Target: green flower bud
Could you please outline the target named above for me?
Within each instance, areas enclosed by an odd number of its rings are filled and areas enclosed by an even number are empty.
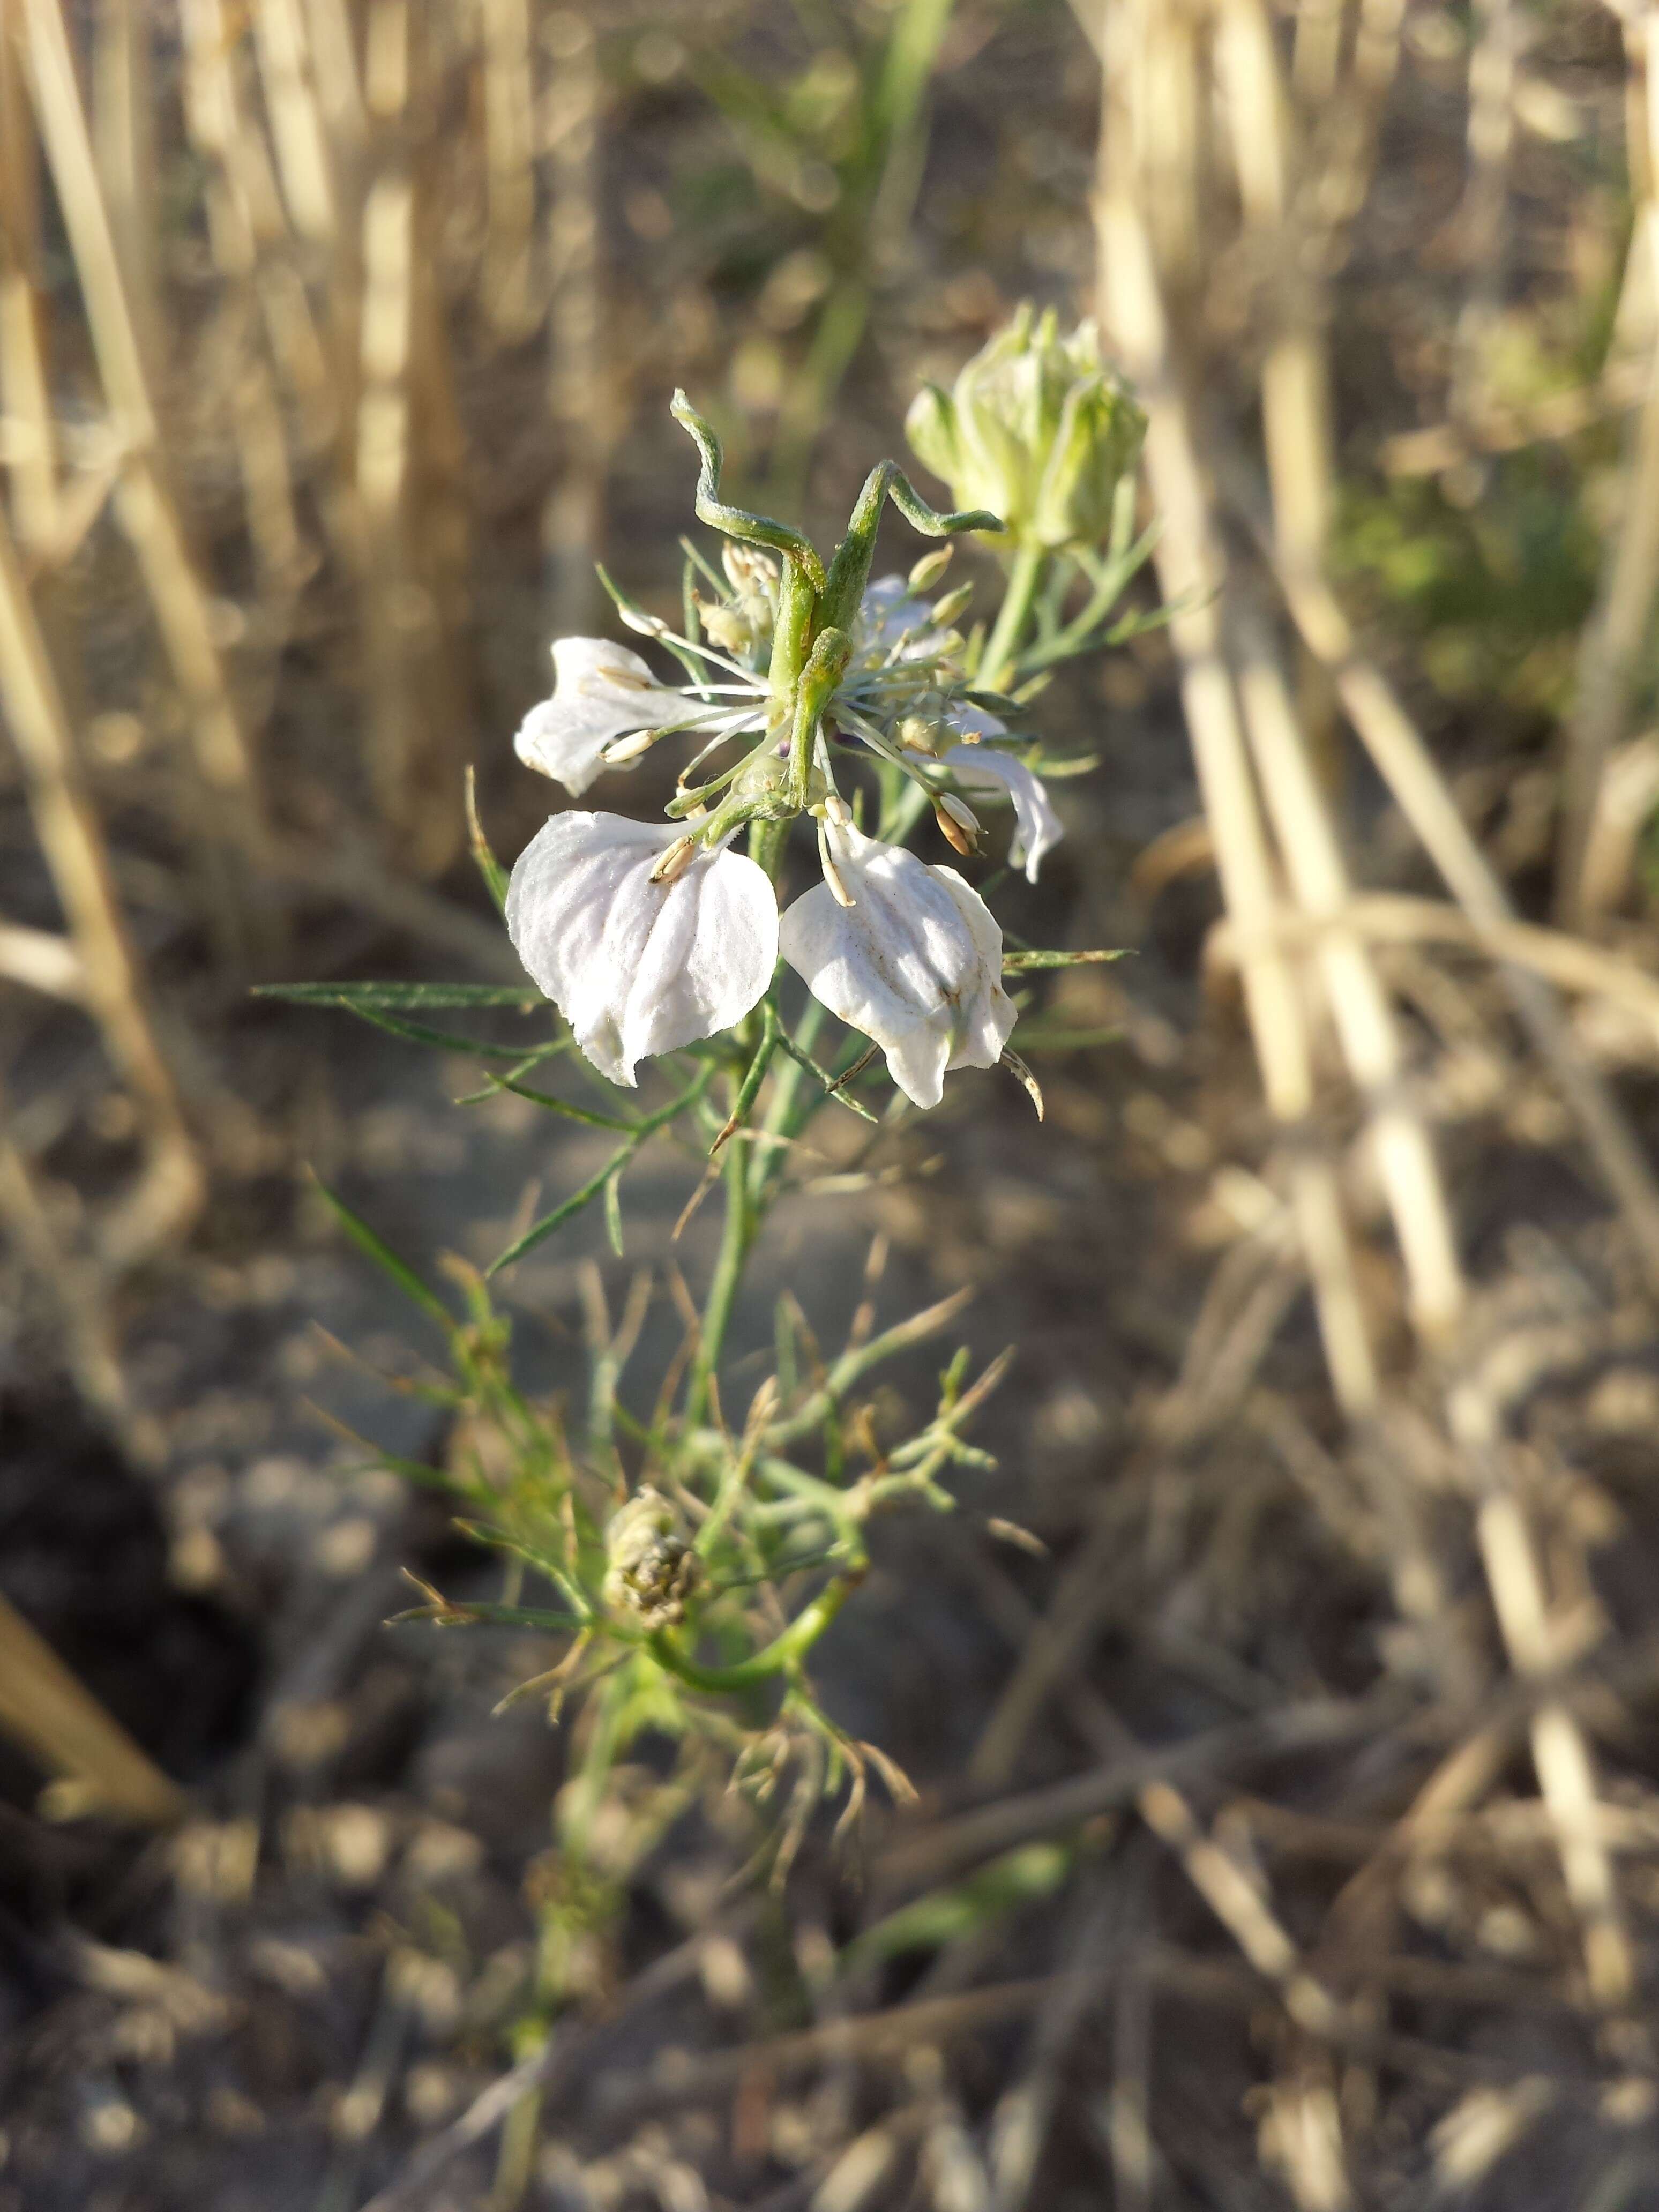
[[[1116,486],[1137,465],[1146,419],[1123,380],[1103,361],[1096,325],[1089,321],[1061,337],[1052,310],[1036,320],[1028,304],[963,368],[950,392],[929,384],[918,395],[907,416],[907,435],[919,459],[949,484],[958,505],[988,507],[1005,517],[1012,537],[1052,550],[1101,542],[1109,532]]]

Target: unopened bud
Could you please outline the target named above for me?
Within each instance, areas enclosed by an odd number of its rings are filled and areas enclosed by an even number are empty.
[[[934,620],[942,627],[949,628],[967,608],[973,597],[974,585],[970,580],[964,582],[937,602],[933,609]]]
[[[907,435],[920,459],[949,484],[958,506],[987,507],[1001,516],[1014,538],[1052,550],[1102,543],[1110,531],[1118,485],[1136,467],[1146,422],[1132,393],[1103,356],[1092,323],[1062,337],[1052,312],[1036,319],[1028,306],[965,365],[950,391],[929,384],[919,393],[907,416]]]
[[[954,547],[948,544],[921,556],[908,572],[908,583],[912,592],[924,593],[943,577],[953,556]]]
[[[686,872],[697,853],[700,840],[692,836],[684,836],[669,847],[651,872],[650,881],[663,884],[672,884]]]
[[[941,793],[934,799],[934,812],[940,830],[957,853],[968,857],[976,851],[981,835],[981,825],[971,807],[951,793]]]
[[[733,590],[739,592],[761,592],[769,594],[776,589],[780,568],[775,557],[757,548],[728,540],[721,547],[721,563]]]
[[[823,811],[827,820],[836,828],[846,828],[853,820],[852,811],[838,792],[831,790],[825,796]]]

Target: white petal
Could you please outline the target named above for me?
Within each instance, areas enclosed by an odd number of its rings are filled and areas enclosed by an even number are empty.
[[[658,683],[648,665],[633,651],[606,641],[580,637],[558,640],[552,647],[556,674],[555,696],[530,710],[517,734],[514,749],[526,764],[562,782],[573,795],[579,795],[609,764],[602,757],[602,748],[614,738],[646,729],[672,727],[698,718],[705,710],[700,702]]]
[[[780,950],[824,1005],[882,1046],[896,1084],[921,1107],[938,1104],[947,1066],[995,1064],[1016,1015],[1000,985],[1001,935],[983,902],[953,870],[927,866],[908,853],[865,837],[850,826],[828,832],[832,857],[855,903],[843,908],[825,885],[817,886],[787,908],[780,927]]]
[[[1041,779],[1018,757],[991,744],[963,744],[947,750],[942,759],[968,794],[1006,798],[1012,803],[1016,828],[1008,849],[1011,866],[1023,866],[1030,882],[1036,882],[1041,860],[1063,835],[1060,822]],[[951,719],[959,728],[969,714],[1000,731],[995,718],[967,706],[953,708]]]
[[[934,865],[927,872],[947,890],[972,939],[980,963],[980,986],[970,994],[964,994],[947,1070],[969,1066],[996,1066],[1017,1019],[1017,1012],[1000,982],[1003,956],[1002,932],[982,897],[954,868]]]
[[[768,988],[777,958],[778,919],[773,885],[757,864],[729,850],[701,854],[671,884],[652,882],[651,872],[683,832],[676,824],[641,823],[611,814],[572,812],[554,817],[520,856],[510,881],[505,912],[509,934],[528,972],[567,1018],[581,1050],[610,1081],[632,1087],[638,1059],[672,1049],[731,1026],[749,1012]]]
[[[933,605],[912,593],[906,578],[895,574],[877,579],[867,585],[861,603],[859,646],[860,659],[879,662],[885,659],[902,638],[909,637],[898,658],[902,661],[938,657],[948,633],[933,623]]]

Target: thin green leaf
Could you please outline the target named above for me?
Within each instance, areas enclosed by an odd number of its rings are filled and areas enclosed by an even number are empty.
[[[1086,1049],[1121,1041],[1123,1033],[1121,1026],[1089,1029],[1047,1029],[1022,1027],[1019,1033],[1022,1050],[1028,1052],[1060,1051]]]
[[[509,877],[495,857],[483,829],[477,805],[475,770],[470,763],[465,771],[465,812],[471,855],[498,911],[504,913]]]
[[[848,1091],[837,1088],[835,1078],[781,1029],[777,1042],[780,1048],[819,1083],[825,1092],[837,1103],[872,1125],[878,1124],[878,1117]]]
[[[623,1228],[620,1196],[621,1169],[607,1178],[605,1187],[605,1212],[608,1240],[615,1255],[619,1258],[624,1255]]]
[[[454,1523],[457,1531],[483,1547],[498,1550],[524,1561],[555,1585],[568,1602],[584,1618],[591,1611],[582,1592],[563,1565],[534,1546],[507,1532],[484,1522],[459,1519]]]
[[[447,1306],[414,1271],[338,1194],[313,1174],[316,1188],[351,1238],[386,1275],[448,1335],[453,1334],[455,1321]]]
[[[1082,964],[1097,964],[1113,962],[1127,956],[1128,948],[1070,951],[1034,950],[1004,953],[1002,965],[1004,973],[1062,969]]]
[[[611,1176],[618,1172],[646,1139],[702,1097],[713,1080],[717,1068],[710,1062],[702,1069],[692,1084],[665,1105],[637,1123],[626,1140],[597,1173],[490,1263],[485,1273],[490,1277],[536,1247],[599,1196]]]
[[[388,1617],[385,1626],[421,1622],[450,1626],[497,1625],[551,1630],[580,1631],[591,1626],[586,1620],[564,1613],[466,1601],[441,1608],[433,1604],[410,1608]],[[617,1629],[606,1631],[622,1641],[635,1642]]]
[[[361,1007],[427,1010],[498,1006],[532,1011],[547,1003],[541,993],[526,980],[523,984],[398,981],[319,981],[256,986],[252,995],[298,1003],[341,1006],[355,1012]]]
[[[487,1076],[486,1080],[489,1091],[503,1091],[525,1099],[550,1112],[586,1125],[619,1133],[630,1132],[635,1125],[629,1121],[581,1108],[508,1077]]]

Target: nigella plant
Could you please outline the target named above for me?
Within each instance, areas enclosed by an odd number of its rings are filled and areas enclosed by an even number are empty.
[[[1012,947],[985,897],[953,864],[995,842],[1032,881],[1061,832],[1048,783],[1088,765],[1047,744],[1036,702],[1055,663],[1128,634],[1115,608],[1151,542],[1133,533],[1141,416],[1085,328],[1067,337],[1026,314],[911,416],[918,454],[961,493],[1000,502],[937,511],[890,459],[872,468],[831,558],[790,526],[726,502],[716,436],[680,394],[672,404],[701,460],[694,507],[715,546],[690,547],[678,628],[611,589],[621,621],[659,659],[605,638],[558,640],[551,696],[524,718],[517,753],[579,803],[555,812],[506,875],[473,823],[475,849],[527,976],[524,986],[295,986],[287,994],[340,1004],[417,1043],[468,1044],[414,1018],[435,1006],[517,1006],[532,1024],[523,1043],[470,1042],[490,1070],[477,1098],[507,1091],[616,1139],[606,1160],[495,1259],[494,1275],[594,1206],[623,1251],[623,1182],[641,1148],[661,1133],[693,1137],[708,1165],[686,1213],[720,1188],[725,1218],[710,1284],[652,1411],[635,1411],[620,1385],[643,1310],[592,1328],[592,1378],[582,1420],[531,1402],[515,1386],[487,1276],[456,1269],[462,1311],[439,1297],[337,1200],[346,1226],[441,1327],[451,1352],[459,1445],[442,1475],[469,1534],[504,1559],[502,1588],[460,1599],[427,1589],[413,1619],[501,1623],[547,1635],[550,1666],[528,1687],[579,1711],[572,1778],[556,1815],[560,1859],[533,1998],[544,2016],[579,1980],[577,1933],[604,1922],[636,1862],[708,1773],[784,1816],[763,1823],[763,1850],[784,1869],[819,1801],[844,1790],[854,1813],[872,1766],[896,1790],[904,1781],[877,1747],[848,1740],[814,1694],[808,1658],[864,1575],[872,1518],[904,1505],[949,1510],[948,1476],[988,1464],[963,1433],[1002,1364],[970,1380],[965,1352],[945,1366],[934,1408],[907,1437],[881,1437],[860,1391],[884,1361],[949,1324],[956,1299],[873,1334],[867,1304],[844,1352],[825,1362],[793,1301],[779,1306],[775,1367],[733,1422],[720,1390],[723,1344],[757,1235],[822,1112],[858,1115],[879,1139],[905,1115],[938,1106],[951,1071],[1010,1065],[1042,1109],[1036,1079],[1011,1048],[1030,973],[1109,955]],[[674,793],[656,819],[581,806],[590,784],[665,747],[679,760]],[[1005,596],[990,626],[964,627],[972,587],[945,588],[954,538],[980,533],[1003,566]],[[617,1796],[611,1784],[632,1741],[649,1731],[680,1742],[672,1782]],[[873,573],[887,506],[934,546],[902,574]],[[604,1088],[600,1108],[548,1084],[582,1061]],[[784,896],[791,843],[803,832],[815,879]]]

